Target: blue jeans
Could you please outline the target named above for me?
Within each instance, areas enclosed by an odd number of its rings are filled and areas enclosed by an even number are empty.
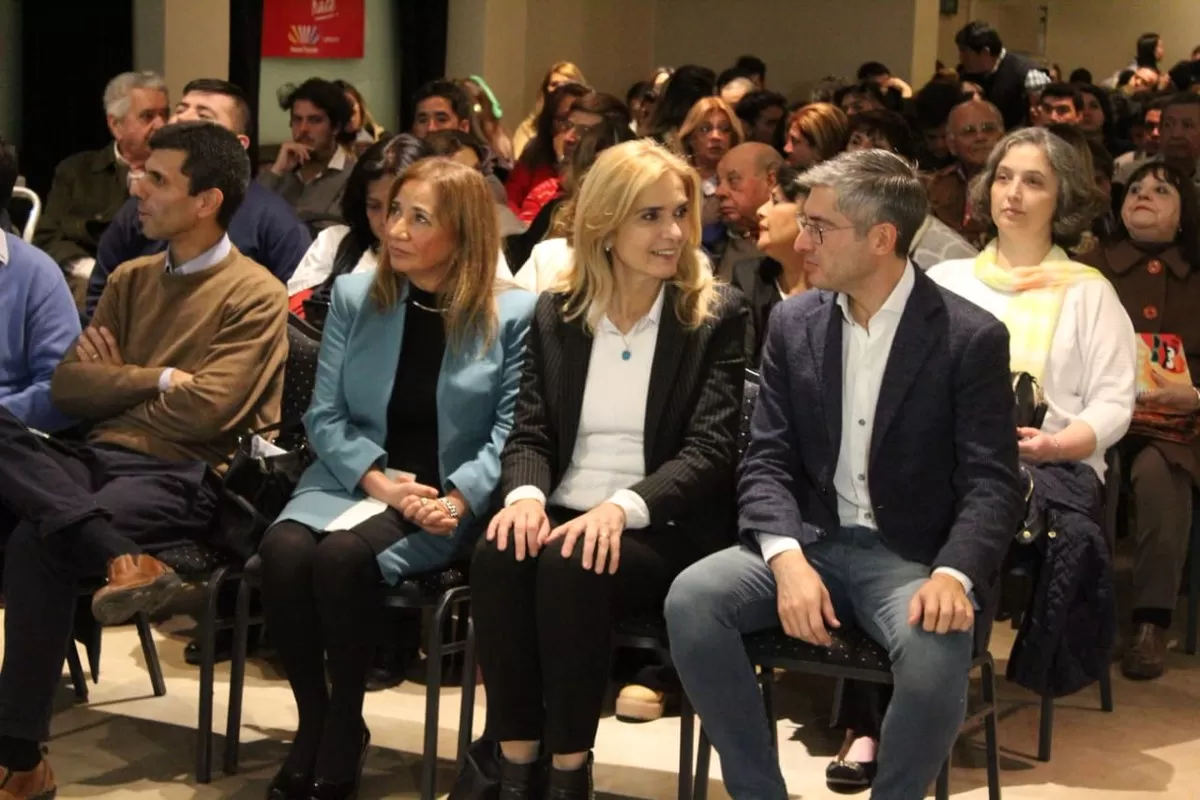
[[[876,800],[915,800],[923,797],[948,754],[964,719],[973,645],[971,632],[937,635],[907,624],[910,598],[930,576],[930,567],[903,559],[883,545],[874,531],[863,528],[844,528],[805,548],[805,556],[826,584],[841,624],[854,623],[887,648],[893,664],[894,694],[883,723],[872,797]],[[721,759],[726,789],[734,800],[786,800],[788,793],[773,749],[753,667],[740,641],[743,634],[779,626],[774,575],[758,553],[739,545],[714,554],[689,567],[675,579],[664,606],[673,659],[684,687]]]

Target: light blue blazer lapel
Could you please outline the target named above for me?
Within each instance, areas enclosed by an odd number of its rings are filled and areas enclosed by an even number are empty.
[[[408,293],[405,285],[396,304],[389,310],[380,312],[370,297],[365,298],[346,350],[347,358],[343,368],[343,391],[349,412],[356,422],[378,435],[377,443],[383,447],[387,432],[387,412],[394,386],[397,367],[401,352],[407,305],[404,301]]]

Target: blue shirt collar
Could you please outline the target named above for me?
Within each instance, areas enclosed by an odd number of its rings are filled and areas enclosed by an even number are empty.
[[[167,252],[165,270],[168,274],[177,274],[184,275],[193,274],[211,267],[223,260],[229,255],[232,245],[227,235],[224,235],[214,246],[190,260],[178,265],[173,264],[169,246]]]

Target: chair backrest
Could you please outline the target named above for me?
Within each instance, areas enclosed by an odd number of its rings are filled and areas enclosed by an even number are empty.
[[[319,338],[313,336],[311,328],[295,315],[290,315],[287,331],[289,350],[285,371],[283,394],[281,402],[281,418],[286,424],[301,419],[310,405],[315,384],[320,345]],[[297,432],[287,431],[279,437],[278,445],[292,451],[305,437],[302,429]]]
[[[744,391],[738,439],[738,457],[739,463],[744,456],[749,444],[751,435],[751,423],[759,393],[760,377],[757,372],[747,369],[745,375]]]
[[[24,186],[15,186],[12,193],[13,198],[19,198],[28,202],[32,206],[22,229],[22,238],[26,243],[31,243],[42,211],[42,203],[36,192]]]

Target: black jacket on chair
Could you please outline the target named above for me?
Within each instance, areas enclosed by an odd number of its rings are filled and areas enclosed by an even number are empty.
[[[995,584],[1002,560],[1023,515],[1007,330],[994,316],[935,284],[915,267],[915,283],[900,320],[882,378],[869,454],[868,478],[874,515],[883,543],[907,560],[960,570],[982,591]],[[773,312],[763,353],[761,387],[739,485],[739,530],[746,544],[757,550],[759,532],[791,537],[807,547],[840,526],[834,478],[842,435],[843,339],[844,316],[833,292],[810,291],[781,302]]]
[[[762,347],[765,340],[771,311],[782,300],[777,282],[782,266],[769,257],[738,262],[734,267],[731,283],[742,292],[748,302],[750,314],[747,326],[745,351],[748,366],[752,369],[757,369],[761,356]]]
[[[649,384],[644,432],[645,477],[629,488],[645,500],[653,527],[673,526],[714,550],[730,544],[735,506],[734,496],[738,429],[742,401],[745,363],[742,351],[747,313],[741,296],[727,287],[718,287],[721,297],[714,316],[692,331],[683,327],[674,311],[678,290],[668,283],[659,325]],[[593,341],[580,320],[566,321],[563,314],[564,294],[545,292],[539,297],[527,339],[525,359],[513,426],[501,456],[501,498],[520,486],[535,485],[548,499],[561,481],[574,453]]]

